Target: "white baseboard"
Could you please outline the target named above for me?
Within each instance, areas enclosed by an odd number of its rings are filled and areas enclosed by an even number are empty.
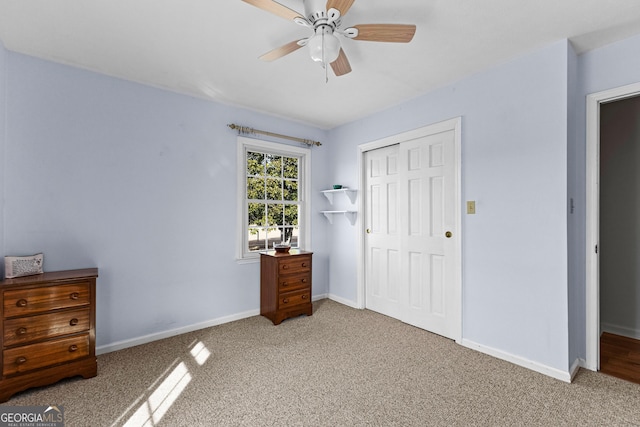
[[[316,301],[329,298],[329,294],[325,294],[327,293],[323,294],[312,296],[312,301]]]
[[[636,339],[640,339],[640,330],[632,328],[616,325],[609,323],[601,322],[601,332],[608,332],[614,334]]]
[[[328,298],[339,303],[355,309],[362,309],[362,307],[359,307],[356,303],[352,301],[338,296],[333,294],[329,294]]]
[[[576,358],[571,366],[569,371],[570,377],[570,382],[572,382],[577,374],[580,368],[585,366],[585,362],[586,361],[580,358]]]
[[[147,335],[127,340],[120,341],[113,343],[97,347],[96,352],[97,355],[103,354],[131,347],[182,334],[239,320],[250,317],[256,316],[260,314],[260,310],[258,309],[219,318],[183,327]],[[312,300],[315,301],[328,298],[328,293],[312,296]]]
[[[574,366],[572,366],[572,371],[567,371],[567,372],[554,368],[500,350],[479,344],[469,340],[462,339],[461,344],[466,347],[480,352],[517,365],[534,371],[554,378],[565,382],[570,383],[574,375],[573,370],[577,371],[579,365],[576,366],[576,362],[574,362]]]

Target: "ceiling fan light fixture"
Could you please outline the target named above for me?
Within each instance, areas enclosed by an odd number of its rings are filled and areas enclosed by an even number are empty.
[[[308,43],[310,55],[313,60],[325,64],[332,63],[338,58],[340,51],[340,42],[331,29],[321,29],[319,28],[314,36],[309,39]]]

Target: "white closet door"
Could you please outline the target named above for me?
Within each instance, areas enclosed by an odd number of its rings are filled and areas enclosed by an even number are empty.
[[[370,309],[444,336],[457,339],[460,321],[460,303],[459,292],[456,288],[456,222],[456,203],[457,193],[456,180],[455,132],[450,130],[407,140],[394,145],[366,152],[365,203],[365,235],[366,307]]]

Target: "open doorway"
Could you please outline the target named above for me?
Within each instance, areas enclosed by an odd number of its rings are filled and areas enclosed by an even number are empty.
[[[636,190],[640,189],[640,83],[591,95],[587,99],[587,203],[586,262],[587,266],[586,311],[586,368],[594,370],[601,370],[613,373],[607,363],[613,361],[614,371],[621,370],[633,374],[640,369],[639,361],[634,361],[629,358],[638,344],[635,340],[640,339],[640,269],[637,262],[640,252],[640,198]],[[601,348],[601,336],[604,340]],[[611,353],[619,350],[619,354]]]
[[[599,245],[600,283],[600,370],[605,373],[631,381],[640,382],[640,359],[636,355],[640,349],[640,265],[637,261],[640,257],[640,96],[635,96],[600,104],[600,241]]]

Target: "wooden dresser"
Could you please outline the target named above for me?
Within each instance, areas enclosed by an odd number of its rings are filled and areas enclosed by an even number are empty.
[[[274,251],[261,252],[261,277],[260,281],[261,297],[260,296],[261,306],[260,310],[261,314],[269,319],[276,325],[280,324],[284,319],[304,314],[313,315],[312,300],[312,253],[298,250],[292,249],[287,253],[278,253]]]
[[[51,384],[64,378],[79,375],[88,378],[97,376],[97,360],[95,354],[95,292],[98,269],[93,268],[79,270],[61,271],[4,280],[0,284],[0,293],[2,300],[0,306],[2,321],[0,328],[2,374],[0,378],[0,402],[5,402],[15,393],[31,387]]]

